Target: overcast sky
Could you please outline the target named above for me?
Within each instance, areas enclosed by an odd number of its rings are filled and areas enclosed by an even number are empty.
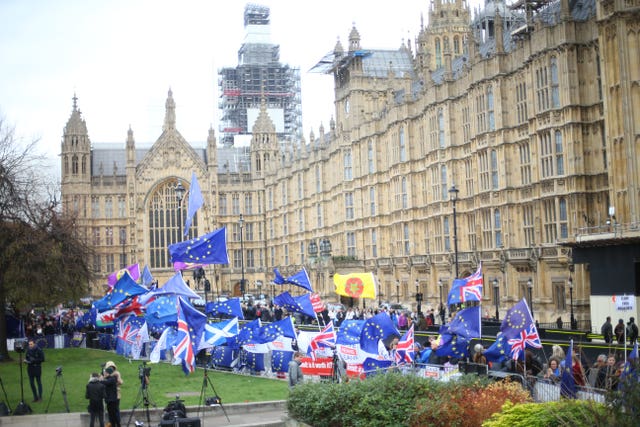
[[[72,98],[75,93],[93,143],[114,142],[124,144],[129,126],[132,126],[137,146],[149,146],[159,137],[164,117],[164,106],[168,89],[172,89],[176,105],[177,129],[193,146],[203,146],[209,127],[213,126],[219,138],[217,69],[237,66],[237,54],[244,37],[243,13],[246,1],[186,0],[0,0],[0,116],[16,127],[16,136],[27,141],[39,138],[41,150],[51,157],[57,170],[62,130],[72,111]],[[316,134],[321,121],[327,127],[333,112],[333,84],[331,76],[308,72],[323,56],[334,48],[338,36],[345,47],[353,23],[360,31],[362,48],[397,48],[408,39],[414,40],[419,30],[422,12],[427,23],[429,0],[404,0],[396,2],[377,0],[327,0],[321,1],[265,0],[252,2],[270,7],[272,42],[280,45],[281,62],[301,69],[302,89],[303,133],[307,139],[311,128]]]

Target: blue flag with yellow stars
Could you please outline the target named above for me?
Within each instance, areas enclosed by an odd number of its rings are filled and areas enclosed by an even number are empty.
[[[291,317],[286,317],[280,321],[272,322],[259,328],[249,342],[255,344],[262,344],[271,342],[282,336],[294,339],[297,339],[297,335]]]
[[[211,359],[215,367],[231,368],[234,360],[235,356],[234,352],[232,348],[227,346],[218,346],[213,348]]]
[[[177,295],[163,295],[158,297],[149,304],[147,305],[146,312],[146,318],[151,320],[152,323],[157,323],[156,319],[164,318],[163,319],[171,318],[176,322],[177,312]]]
[[[227,345],[235,349],[239,349],[243,345],[250,342],[254,337],[257,333],[261,326],[261,322],[259,318],[247,323],[241,328],[237,336],[227,338]]]
[[[395,326],[392,320],[387,312],[382,312],[366,320],[363,326],[360,337],[360,346],[363,351],[374,354],[378,354],[378,340],[384,340],[394,334],[400,337],[400,335]]]
[[[361,334],[365,321],[363,320],[344,320],[339,328],[337,333],[336,344],[343,345],[354,345],[360,343],[360,338]]]
[[[480,305],[463,309],[457,312],[455,316],[448,325],[448,333],[463,336],[469,340],[472,338],[480,338]]]
[[[285,278],[281,274],[277,268],[274,268],[274,273],[275,277],[272,283],[281,285],[288,284],[292,284],[303,288],[311,292],[313,292],[309,276],[305,268],[291,276]]]
[[[244,318],[240,300],[239,298],[231,298],[225,301],[214,302],[210,302],[206,303],[205,309],[205,313],[210,314],[215,316],[216,314],[225,315],[233,317],[236,317],[241,320],[244,320]]]
[[[515,338],[520,335],[523,330],[528,329],[530,325],[534,324],[532,317],[525,299],[524,298],[517,303],[510,309],[508,311],[502,322],[500,330],[506,338],[510,339]]]
[[[483,352],[483,354],[489,362],[499,363],[503,363],[510,358],[511,350],[511,345],[507,342],[509,341],[503,334],[499,333],[497,337],[495,342],[488,348]],[[524,352],[519,352],[519,358],[522,359],[524,358]]]
[[[618,386],[619,389],[623,389],[626,385],[624,380],[628,381],[627,377],[631,378],[635,378],[637,383],[638,375],[636,369],[638,362],[639,357],[638,344],[636,339],[633,349],[630,353],[625,364],[623,369],[620,375],[620,380]]]
[[[93,303],[93,308],[94,306],[99,313],[113,308],[127,299],[132,298],[133,296],[145,294],[148,290],[134,281],[129,274],[123,274],[122,276],[103,298]]]
[[[455,358],[464,358],[469,356],[469,345],[470,341],[461,335],[449,334],[442,334],[440,340],[440,346],[436,350],[436,355],[443,357],[449,356]]]
[[[169,245],[168,248],[171,258],[171,262],[174,263],[179,261],[187,263],[194,263],[206,265],[209,264],[229,264],[226,242],[226,228],[224,227],[207,234],[200,236],[181,242]]]
[[[245,364],[254,371],[259,372],[265,370],[264,363],[264,353],[259,353],[245,352]]]
[[[394,363],[393,361],[389,360],[380,360],[373,358],[366,358],[363,364],[363,369],[367,377],[369,377],[381,372],[383,373],[387,371]]]
[[[287,311],[292,312],[299,312],[314,318],[317,316],[313,308],[310,298],[310,294],[306,294],[296,297],[291,296],[289,292],[285,291],[273,299],[274,304],[286,309]]]
[[[288,372],[288,365],[291,360],[293,356],[293,352],[289,351],[281,350],[272,350],[272,354],[271,363],[273,372]]]

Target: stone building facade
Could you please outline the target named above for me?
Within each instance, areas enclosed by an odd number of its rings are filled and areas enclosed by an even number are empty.
[[[165,245],[177,241],[187,206],[179,207],[173,190],[179,180],[187,187],[192,171],[196,172],[205,200],[190,233],[197,235],[226,225],[230,265],[206,267],[214,292],[241,293],[240,278],[247,278],[247,292],[278,293],[270,283],[276,266],[286,275],[306,266],[316,289],[326,300],[336,300],[330,275],[347,268],[374,271],[379,284],[379,300],[413,305],[416,292],[424,294],[423,305],[435,307],[445,298],[453,278],[469,275],[481,262],[485,281],[483,311],[501,316],[521,297],[527,298],[539,322],[551,322],[561,316],[568,323],[570,311],[585,328],[592,315],[590,266],[573,262],[576,241],[594,234],[610,220],[613,205],[617,224],[638,224],[638,163],[640,14],[637,2],[582,0],[515,4],[511,9],[502,1],[488,1],[472,20],[465,1],[432,1],[427,27],[422,22],[415,43],[404,42],[397,50],[366,50],[355,25],[351,30],[346,50],[339,41],[331,57],[321,60],[316,69],[334,75],[336,116],[307,141],[279,141],[264,101],[254,127],[250,147],[223,147],[210,129],[205,148],[195,149],[179,134],[173,94],[169,91],[162,134],[149,150],[137,148],[130,128],[124,148],[92,145],[75,99],[61,148],[63,200],[67,209],[76,213],[79,230],[95,245],[96,293],[108,273],[134,261],[148,266],[161,283],[172,275]]]

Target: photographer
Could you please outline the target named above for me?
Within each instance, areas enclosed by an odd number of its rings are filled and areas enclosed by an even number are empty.
[[[25,355],[25,363],[27,363],[27,371],[34,399],[33,402],[42,402],[42,387],[41,376],[42,370],[41,365],[45,360],[44,351],[37,346],[34,339],[29,339],[28,344],[28,349]],[[35,387],[37,382],[37,388]]]
[[[105,386],[105,401],[107,405],[108,416],[111,427],[121,427],[120,420],[120,411],[119,407],[121,395],[120,387],[123,383],[121,376],[114,362],[108,361],[105,365],[102,382]]]
[[[88,410],[91,416],[90,421],[90,427],[94,427],[95,420],[98,420],[100,427],[104,427],[104,408],[103,401],[105,397],[105,385],[100,381],[98,373],[92,373],[88,383],[86,386],[85,398],[89,400]]]

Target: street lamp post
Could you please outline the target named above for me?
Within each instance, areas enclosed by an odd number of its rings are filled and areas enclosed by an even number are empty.
[[[245,287],[244,264],[244,259],[243,236],[243,226],[244,220],[241,212],[239,217],[240,239],[240,249],[241,271],[241,281],[240,285],[242,296],[243,302],[245,298]]]
[[[533,306],[532,295],[533,283],[531,278],[529,278],[527,282],[528,293],[528,297],[530,308],[531,313],[532,317],[536,317],[534,315],[534,310]]]
[[[263,284],[261,280],[259,280],[256,282],[256,286],[258,294],[258,299],[262,300],[262,292],[261,294],[262,284]]]
[[[446,313],[443,304],[443,283],[441,279],[438,279],[439,294],[440,300],[439,311],[439,315],[441,319],[442,324],[444,324],[444,320],[446,316]]]
[[[569,277],[568,281],[568,285],[570,292],[570,325],[571,329],[576,329],[573,306],[573,281],[571,277]]]
[[[177,201],[178,219],[178,237],[177,241],[182,241],[182,220],[181,203],[185,195],[186,190],[179,179],[178,182],[174,189]]]
[[[420,291],[420,284],[418,279],[415,280],[416,293],[417,311],[418,315],[420,315],[422,311],[421,310],[421,303],[423,299],[423,295]]]
[[[125,246],[126,240],[126,231],[124,227],[120,229],[120,242],[122,246],[122,260],[121,258],[122,267],[120,268],[126,268],[127,263],[126,260]]]
[[[494,278],[492,282],[494,288],[495,308],[495,316],[496,320],[499,320],[499,284],[498,280]]]
[[[458,197],[459,190],[456,187],[454,183],[451,188],[448,190],[450,194],[450,199],[453,204],[453,211],[454,245],[455,267],[455,276],[457,279],[459,274],[458,265],[458,257],[457,234],[457,219],[456,204]]]
[[[397,302],[399,305],[399,290],[400,284],[399,280],[396,280],[396,292]]]

